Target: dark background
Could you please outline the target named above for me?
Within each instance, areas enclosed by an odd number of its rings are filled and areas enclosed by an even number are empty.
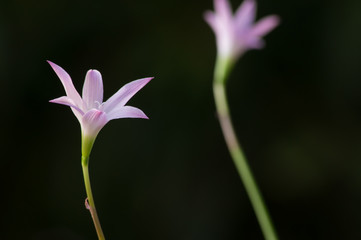
[[[127,82],[149,76],[156,77],[128,103],[141,108],[151,120],[123,119],[110,122],[99,134],[90,160],[90,171],[94,195],[106,239],[150,239],[205,240],[263,239],[248,198],[228,153],[216,118],[212,92],[212,75],[216,52],[214,35],[203,19],[203,11],[214,8],[211,0],[187,1],[180,0],[88,1],[15,0],[0,2],[1,126],[1,239],[76,239],[83,240],[97,238],[89,213],[84,206],[85,193],[80,162],[80,126],[68,107],[52,104],[47,101],[65,94],[61,83],[45,60],[50,60],[62,66],[71,76],[77,89],[81,90],[86,71],[91,68],[99,69],[103,76],[106,100]],[[259,0],[258,18],[271,14],[279,14],[282,20],[281,25],[266,37],[267,46],[264,50],[248,52],[238,63],[228,83],[229,100],[236,130],[264,196],[281,239],[361,239],[361,1],[315,1]],[[231,1],[234,8],[242,2]]]

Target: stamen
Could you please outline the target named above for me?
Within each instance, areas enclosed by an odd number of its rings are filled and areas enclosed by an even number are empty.
[[[99,109],[100,109],[100,107],[102,104],[100,102],[96,101],[94,103],[94,108]]]
[[[98,108],[99,110],[104,111],[102,110],[105,103],[106,102],[104,102],[100,104]]]

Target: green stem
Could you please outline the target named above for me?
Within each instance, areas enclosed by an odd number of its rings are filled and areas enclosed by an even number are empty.
[[[218,60],[216,64],[213,88],[215,101],[220,123],[227,145],[241,179],[244,185],[251,202],[264,236],[266,240],[277,240],[278,238],[274,228],[269,214],[252,173],[245,156],[235,134],[231,119],[226,95],[225,84],[228,75],[233,65],[231,61],[227,62],[227,61]]]
[[[105,239],[101,226],[97,213],[92,193],[89,175],[88,164],[89,160],[89,156],[86,157],[82,156],[82,167],[84,179],[85,186],[87,195],[87,199],[89,210],[91,214],[93,221],[98,237],[99,240],[105,240]]]

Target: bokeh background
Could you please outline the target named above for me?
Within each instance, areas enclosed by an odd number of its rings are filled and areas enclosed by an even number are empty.
[[[50,60],[62,66],[71,75],[77,90],[81,90],[86,71],[92,67],[102,72],[106,99],[124,84],[139,78],[150,76],[156,77],[128,103],[141,108],[151,120],[125,119],[110,122],[99,134],[90,160],[90,171],[95,199],[103,228],[108,239],[210,240],[263,239],[248,198],[228,153],[216,118],[211,85],[216,49],[214,35],[202,18],[204,11],[213,8],[212,0],[184,1],[180,0],[88,1],[53,1],[3,0],[0,4],[1,123],[1,239],[59,239],[78,240],[97,239],[89,213],[84,206],[85,193],[80,162],[80,130],[78,122],[68,107],[48,103],[48,100],[64,95],[63,86],[45,60]],[[281,239],[361,239],[361,1],[314,1],[259,0],[258,18],[273,13],[281,15],[282,24],[266,37],[267,47],[261,51],[250,51],[238,63],[228,83],[229,99],[236,130],[266,201]],[[232,4],[235,9],[242,1],[234,0]]]

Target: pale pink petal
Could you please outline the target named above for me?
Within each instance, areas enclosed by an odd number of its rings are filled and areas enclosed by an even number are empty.
[[[145,78],[133,81],[125,85],[106,101],[101,108],[104,112],[108,113],[112,111],[113,109],[121,107],[125,105],[130,99],[131,98],[153,78],[151,77],[149,78]]]
[[[253,0],[245,0],[236,11],[234,19],[235,23],[235,27],[237,31],[239,31],[243,32],[251,27],[251,26],[255,19],[256,11],[256,2]]]
[[[250,36],[245,40],[245,44],[247,47],[247,49],[260,49],[264,47],[265,46],[265,42],[261,37],[255,36]]]
[[[244,0],[233,16],[229,0],[214,0],[215,9],[215,13],[209,12],[205,12],[205,20],[211,27],[215,33],[217,46],[217,53],[220,58],[238,59],[246,50],[257,48],[261,48],[265,45],[262,37],[278,25],[279,20],[277,16],[271,16],[261,20],[258,24],[254,24],[256,13],[256,0]]]
[[[255,24],[251,30],[250,34],[252,35],[261,37],[265,35],[275,28],[279,23],[279,17],[275,15],[271,15],[263,18]]]
[[[211,11],[206,11],[204,15],[204,17],[205,21],[209,24],[213,31],[215,32],[219,31],[217,29],[216,14]]]
[[[233,15],[231,6],[228,0],[214,0],[215,14],[215,22],[217,30],[215,32],[217,40],[217,45],[219,49],[220,52],[226,52],[228,51],[227,47],[229,47],[233,33],[233,21]]]
[[[88,137],[92,137],[92,138],[96,137],[99,132],[104,126],[108,121],[108,119],[105,113],[96,109],[92,109],[83,115],[81,122],[82,132],[83,132],[83,136]]]
[[[114,119],[123,118],[141,118],[148,119],[148,118],[144,113],[143,111],[137,108],[129,106],[122,106],[122,107],[115,109],[114,109],[109,113],[107,115],[109,121]]]
[[[232,9],[228,1],[229,0],[214,0],[215,13],[221,18],[224,18],[228,19],[232,18]]]
[[[83,106],[83,102],[79,94],[75,88],[71,79],[67,72],[62,68],[54,63],[50,61],[47,61],[51,66],[61,81],[68,97],[72,99],[74,101],[75,105],[82,109]]]
[[[89,70],[86,75],[85,81],[83,86],[82,97],[83,100],[88,110],[97,107],[102,103],[103,99],[103,86],[102,77],[99,71],[95,70]]]
[[[49,101],[49,102],[54,103],[60,104],[72,107],[73,108],[78,111],[81,115],[84,115],[84,112],[78,107],[77,107],[72,99],[66,96],[62,96],[62,97],[57,98]]]

